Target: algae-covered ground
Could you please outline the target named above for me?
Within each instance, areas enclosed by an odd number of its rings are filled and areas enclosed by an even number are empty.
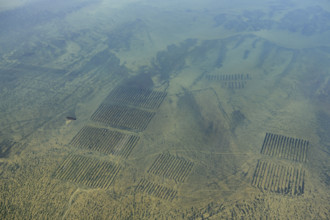
[[[2,4],[0,10],[0,219],[7,219],[327,219],[330,214],[329,170],[330,136],[330,7],[327,1],[309,2],[291,1],[184,1],[151,1],[147,0],[105,1],[100,0],[68,1],[30,0]],[[143,100],[131,99],[143,112],[149,112],[151,116],[141,116],[134,111],[127,122],[123,115],[102,124],[95,120],[96,116],[113,96],[107,96],[117,88],[123,88],[116,98],[129,94],[123,102],[115,105],[127,110],[132,88],[138,94],[147,94],[151,91],[164,95],[159,107],[151,109],[140,108],[147,105]],[[117,149],[133,136],[137,139],[124,154],[99,152],[96,147]],[[118,143],[105,141],[105,136],[117,132],[124,136]],[[87,127],[89,132],[86,136],[77,134]],[[138,121],[149,120],[145,129]],[[138,129],[126,129],[135,123]],[[146,102],[157,102],[150,96]]]

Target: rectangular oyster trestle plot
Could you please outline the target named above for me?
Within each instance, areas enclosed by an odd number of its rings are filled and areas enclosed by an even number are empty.
[[[141,179],[141,180],[136,188],[136,191],[139,191],[159,198],[172,201],[176,196],[177,195],[177,191],[167,187],[161,185],[156,183],[151,182],[145,179]]]
[[[184,181],[191,171],[193,166],[193,162],[191,162],[183,158],[176,157],[172,155],[168,154],[160,154],[156,159],[152,165],[147,172],[153,174],[166,177],[166,178],[173,179],[178,182],[184,182]]]
[[[129,105],[142,108],[148,109],[152,109],[154,110],[158,108],[166,96],[167,93],[162,91],[157,91],[146,88],[129,87],[123,86],[119,86],[113,90],[105,100],[104,103],[115,103],[123,105]]]
[[[294,195],[300,195],[304,193],[304,181],[305,171],[301,168],[297,168],[290,166],[286,166],[264,161],[259,160],[256,167],[252,182],[252,185],[262,190],[283,194]]]
[[[235,81],[250,80],[251,78],[249,74],[219,74],[217,75],[206,75],[205,78],[209,80],[222,81]]]
[[[146,129],[149,123],[155,114],[155,112],[146,111],[126,106],[118,105],[101,104],[99,107],[91,117],[93,121],[99,122],[112,127],[129,130],[138,131],[142,131]]]
[[[9,140],[5,139],[7,140],[3,140],[0,144],[0,158],[5,157],[7,157],[8,156],[10,152],[12,147],[16,144],[17,144],[16,142]]]
[[[135,135],[125,134],[124,133],[103,128],[99,128],[88,126],[82,128],[72,140],[70,144],[76,147],[86,149],[97,151],[102,153],[115,155],[120,156],[124,158],[127,158],[135,146],[139,139],[139,137]]]
[[[270,133],[266,133],[263,144],[261,149],[261,153],[267,155],[291,160],[299,162],[306,162],[307,160],[307,156],[309,144],[309,142],[305,140],[289,137],[284,136]]]
[[[63,163],[59,167],[54,173],[54,177],[60,179],[75,183],[82,184],[94,188],[99,188],[108,189],[115,179],[117,175],[121,168],[120,166],[110,162],[102,161],[78,155],[69,155]]]
[[[246,85],[248,80],[251,80],[251,78],[249,74],[218,74],[210,75],[210,74],[205,76],[206,79],[212,81],[218,81],[222,82],[222,86],[225,88],[232,89],[241,89],[245,87]]]

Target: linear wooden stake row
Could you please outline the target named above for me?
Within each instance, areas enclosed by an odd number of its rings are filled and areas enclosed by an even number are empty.
[[[136,191],[140,191],[156,197],[163,199],[172,201],[176,196],[177,195],[177,191],[167,187],[149,181],[145,179],[141,179],[141,180],[136,188]]]
[[[71,182],[83,184],[91,187],[108,189],[114,180],[121,168],[120,166],[109,162],[88,158],[83,156],[75,155],[69,155],[66,159],[54,173],[55,178],[66,180]]]
[[[107,98],[106,97],[105,103],[115,103],[123,105],[131,105],[148,109],[152,109],[154,110],[158,108],[168,93],[160,91],[155,91],[150,89],[144,88],[128,87],[120,86],[112,91]]]
[[[166,177],[170,179],[173,179],[178,182],[184,182],[187,176],[188,176],[192,169],[193,165],[193,163],[182,158],[178,158],[169,154],[160,154],[156,159],[152,165],[147,172],[150,173],[157,175]]]
[[[110,129],[92,127],[90,126],[86,126],[82,128],[72,140],[70,144],[74,146],[79,148],[88,149],[100,152],[107,154],[111,154],[120,156],[126,159],[135,146],[139,138],[138,136],[126,134],[116,131],[108,130]]]
[[[264,141],[261,149],[261,153],[267,155],[282,158],[300,162],[306,162],[307,160],[307,156],[309,144],[309,142],[305,140],[289,137],[284,136],[270,133],[266,133]]]
[[[131,130],[141,131],[145,130],[147,126],[155,114],[155,112],[151,112],[125,106],[117,105],[109,105],[101,104],[100,106],[92,116],[92,120],[103,123],[109,126],[113,126],[113,127]]]
[[[304,180],[305,172],[301,167],[300,169],[289,166],[284,166],[269,162],[263,161],[258,161],[252,181],[252,185],[262,190],[283,194],[296,195],[300,195],[304,193]]]

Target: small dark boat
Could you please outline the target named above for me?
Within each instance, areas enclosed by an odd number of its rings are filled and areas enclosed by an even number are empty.
[[[66,119],[66,120],[71,121],[77,120],[76,119],[76,117],[67,116]]]

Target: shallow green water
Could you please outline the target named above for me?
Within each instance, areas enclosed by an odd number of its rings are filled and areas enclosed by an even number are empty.
[[[26,1],[0,2],[0,187],[0,219],[244,219],[326,219],[329,214],[330,90],[330,4],[326,1],[313,2],[289,1],[150,1],[146,0],[108,1],[97,0],[69,1],[30,0]]]

